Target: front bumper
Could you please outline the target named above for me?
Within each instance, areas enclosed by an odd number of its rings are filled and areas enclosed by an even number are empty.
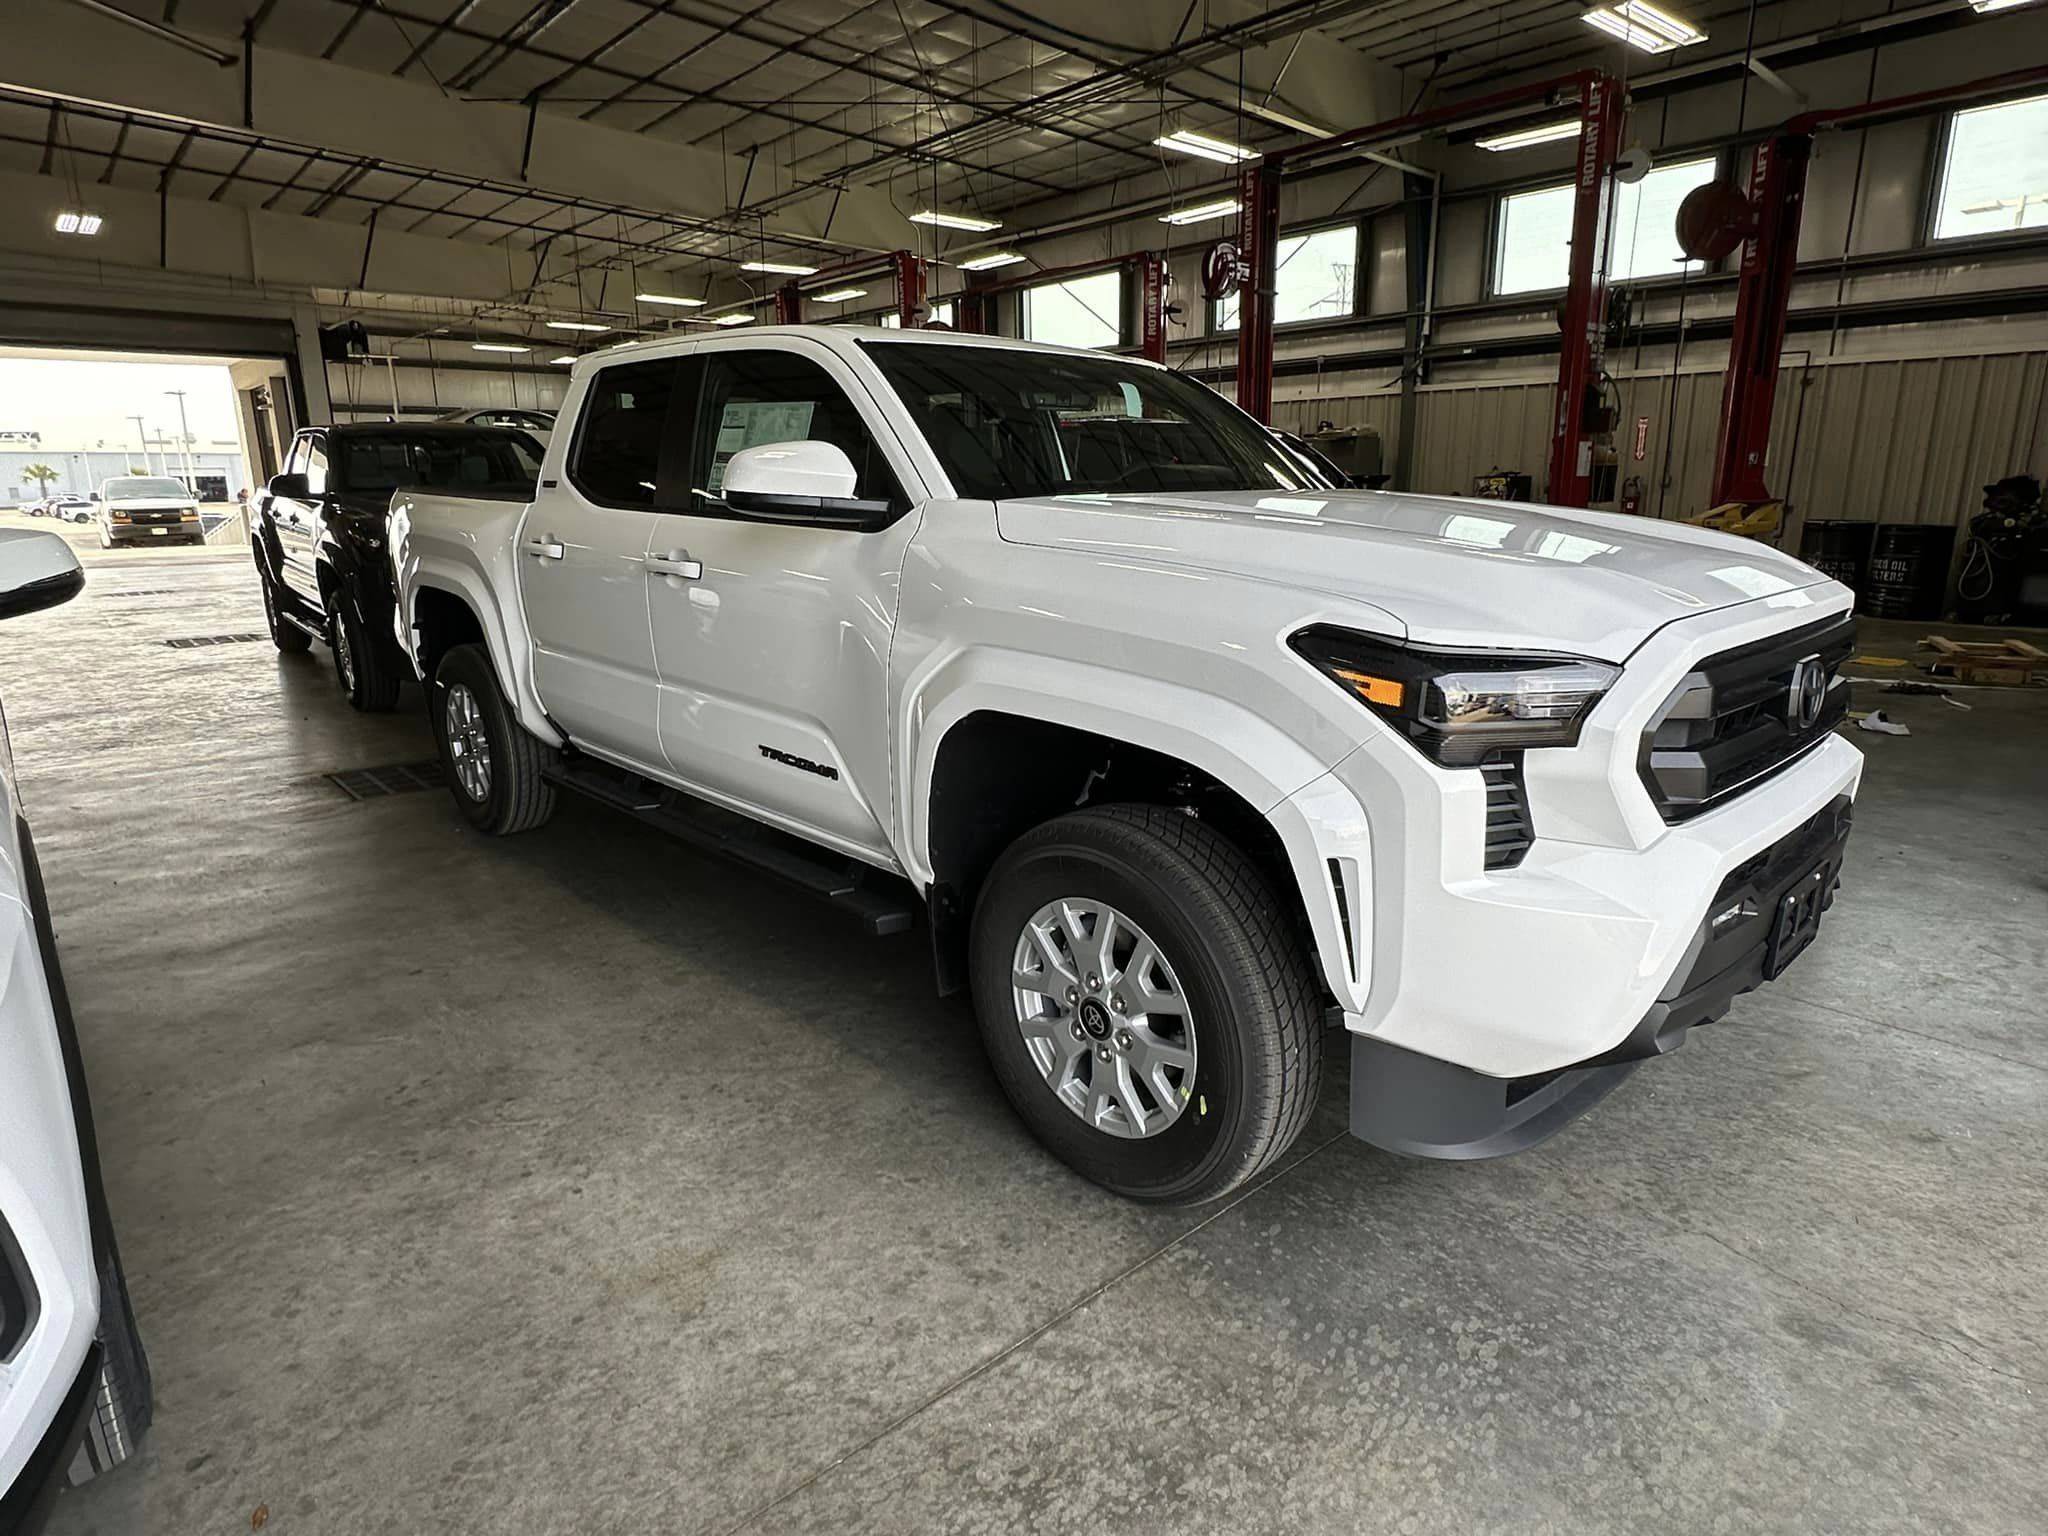
[[[15,1536],[29,1536],[42,1529],[52,1503],[68,1479],[68,1473],[86,1437],[102,1388],[102,1352],[97,1343],[88,1353],[83,1365],[62,1399],[55,1416],[28,1457],[13,1484],[0,1493],[0,1530]]]
[[[204,543],[203,523],[197,520],[181,521],[172,523],[134,524],[109,524],[107,529],[110,542],[115,545],[183,542]]]
[[[1645,1060],[1677,1050],[1692,1028],[1720,1019],[1736,997],[1775,977],[1796,955],[1813,930],[1799,919],[1831,906],[1851,825],[1852,801],[1844,793],[1767,849],[1745,860],[1724,877],[1693,933],[1680,965],[1622,1042],[1588,1061],[1520,1079],[1489,1076],[1360,1034],[1353,1036],[1351,1130],[1362,1139],[1391,1151],[1434,1158],[1473,1159],[1504,1155],[1538,1143],[1593,1107]]]

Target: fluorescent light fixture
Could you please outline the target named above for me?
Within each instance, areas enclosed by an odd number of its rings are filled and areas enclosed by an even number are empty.
[[[102,216],[95,213],[72,210],[65,210],[58,213],[54,222],[54,228],[57,233],[84,236],[93,236],[99,232],[103,223]]]
[[[867,296],[867,290],[856,287],[848,287],[810,296],[819,302],[842,303]]]
[[[1514,150],[1578,137],[1582,125],[1577,121],[1566,121],[1517,130],[1476,140],[1477,147],[1483,150],[1497,152]]]
[[[1154,146],[1225,164],[1235,164],[1257,158],[1258,152],[1233,142],[1185,129],[1178,129],[1173,132],[1154,140]]]
[[[575,355],[565,354],[549,359],[550,363],[556,365],[572,365],[578,360]]]
[[[1645,52],[1658,54],[1703,41],[1708,36],[1705,32],[1643,0],[1625,0],[1617,6],[1585,12],[1581,18],[1588,24]]]
[[[527,345],[493,342],[474,342],[471,349],[483,352],[520,354],[527,353],[530,349]]]
[[[807,276],[814,275],[820,270],[816,266],[800,264],[765,261],[748,261],[740,264],[740,269],[744,271],[795,276]]]
[[[611,329],[606,325],[592,322],[560,320],[551,320],[546,322],[547,328],[563,331],[600,333]]]
[[[644,292],[635,295],[636,302],[681,307],[703,307],[706,301],[700,298]]]
[[[972,232],[988,232],[1001,227],[1002,222],[973,216],[930,210],[923,210],[909,216],[911,222],[953,230]]]
[[[1240,203],[1235,197],[1175,210],[1159,217],[1159,221],[1173,225],[1184,225],[1231,216],[1239,213]]]
[[[990,270],[1022,262],[1026,259],[1021,253],[1010,251],[997,251],[960,260],[957,265],[960,270],[970,272]]]
[[[721,326],[735,326],[753,323],[756,318],[753,314],[746,312],[732,312],[712,317],[712,322]]]

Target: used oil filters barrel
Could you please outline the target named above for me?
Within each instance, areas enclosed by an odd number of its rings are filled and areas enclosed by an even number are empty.
[[[1861,598],[1867,585],[1872,545],[1878,527],[1874,522],[1845,520],[1820,520],[1807,522],[1802,533],[1800,557],[1804,562],[1850,588]]]
[[[1860,595],[1859,608],[1871,616],[1910,619],[1930,619],[1940,615],[1956,532],[1953,526],[1902,523],[1879,525],[1872,542],[1867,583]]]

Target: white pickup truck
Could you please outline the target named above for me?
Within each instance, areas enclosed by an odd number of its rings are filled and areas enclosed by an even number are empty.
[[[996,1076],[1039,1139],[1084,1175],[1141,1200],[1210,1200],[1272,1162],[1304,1125],[1319,1092],[1326,1022],[1349,1034],[1352,1131],[1379,1146],[1434,1157],[1491,1157],[1541,1140],[1795,958],[1834,892],[1862,758],[1839,734],[1853,632],[1848,589],[1764,544],[1650,520],[1488,501],[1333,489],[1320,469],[1197,382],[1135,359],[938,332],[791,327],[614,348],[579,362],[531,504],[401,492],[391,508],[400,638],[425,682],[453,796],[474,824],[496,834],[539,826],[561,786],[588,792],[700,844],[798,879],[883,933],[927,921],[942,990],[969,987]]]

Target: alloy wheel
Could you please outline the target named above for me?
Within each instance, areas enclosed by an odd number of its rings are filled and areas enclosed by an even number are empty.
[[[1196,1035],[1186,994],[1162,950],[1140,926],[1116,908],[1090,897],[1064,897],[1045,904],[1025,924],[1014,949],[1012,987],[1017,1025],[1031,1059],[1053,1094],[1087,1125],[1122,1139],[1144,1139],[1160,1134],[1179,1119],[1190,1099],[1196,1066]]]
[[[488,737],[476,697],[466,684],[455,683],[447,688],[444,704],[444,729],[450,759],[458,782],[467,796],[480,805],[489,798],[491,779],[491,764]]]

